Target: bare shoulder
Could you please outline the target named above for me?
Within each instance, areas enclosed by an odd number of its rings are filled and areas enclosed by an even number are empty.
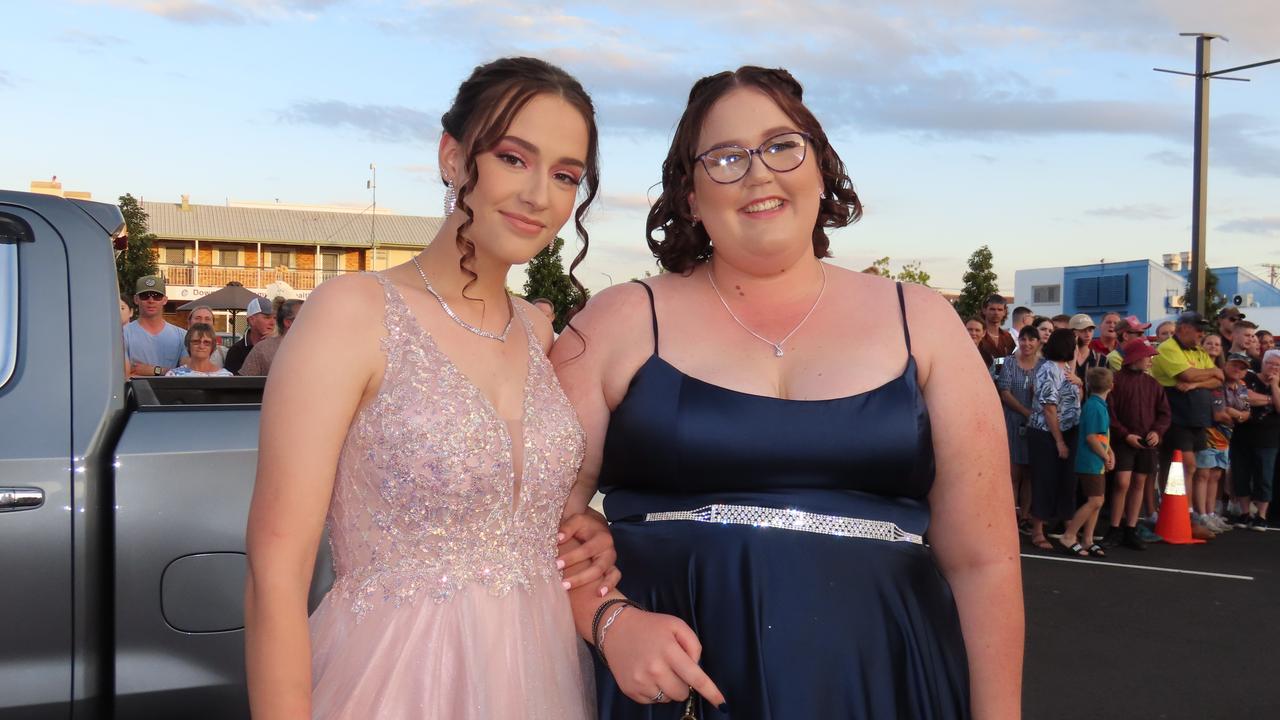
[[[380,338],[384,332],[385,296],[383,288],[370,273],[354,273],[336,277],[323,283],[308,296],[290,330],[291,341],[306,338],[308,343],[331,343],[340,341],[345,350],[369,344],[358,340]],[[335,361],[344,353],[325,352],[325,356]]]
[[[523,298],[515,295],[510,295],[512,302],[526,318],[528,318],[533,327],[534,332],[545,353],[550,353],[554,336],[554,329],[551,322],[543,312]]]
[[[985,373],[980,373],[981,365],[978,353],[956,353],[957,348],[963,349],[972,346],[956,310],[941,293],[931,288],[911,283],[903,283],[903,288],[908,326],[911,333],[913,353],[916,357],[921,385],[927,387],[929,376],[937,363],[953,363],[970,355],[972,368],[965,368],[976,378],[985,377]]]
[[[611,349],[622,343],[628,343],[638,337],[640,332],[648,333],[651,326],[648,296],[644,288],[637,283],[629,282],[614,285],[592,296],[582,311],[575,315],[571,322],[573,330],[567,328],[561,335],[552,353],[553,359],[566,359],[577,356],[588,350],[593,353]],[[583,338],[588,338],[585,349]]]

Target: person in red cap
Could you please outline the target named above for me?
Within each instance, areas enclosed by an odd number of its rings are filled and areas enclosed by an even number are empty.
[[[1115,480],[1110,499],[1110,527],[1102,543],[1103,547],[1125,546],[1137,550],[1146,548],[1137,526],[1147,480],[1157,469],[1157,448],[1171,421],[1171,414],[1164,388],[1149,373],[1156,350],[1142,338],[1130,339],[1121,347],[1124,363],[1121,370],[1116,373],[1109,404],[1111,423],[1112,446],[1115,457]]]
[[[1124,362],[1123,347],[1129,342],[1136,339],[1145,339],[1146,331],[1151,327],[1151,323],[1144,323],[1134,314],[1121,319],[1116,325],[1115,330],[1117,341],[1117,345],[1106,357],[1108,367],[1115,372],[1119,372],[1123,366]]]

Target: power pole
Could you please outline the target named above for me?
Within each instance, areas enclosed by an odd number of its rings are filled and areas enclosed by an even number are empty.
[[[1278,277],[1280,277],[1280,264],[1269,263],[1265,263],[1260,266],[1266,268],[1269,270],[1269,282],[1272,286],[1276,286]]]
[[[1211,33],[1180,33],[1181,37],[1196,37],[1196,72],[1192,73],[1156,68],[1155,71],[1188,76],[1196,78],[1195,93],[1194,144],[1192,205],[1193,218],[1192,227],[1191,268],[1189,272],[1190,290],[1196,305],[1191,309],[1204,314],[1207,302],[1204,291],[1206,277],[1205,254],[1205,239],[1207,219],[1206,207],[1208,170],[1209,120],[1209,80],[1218,79],[1248,82],[1248,78],[1221,77],[1227,73],[1280,62],[1280,58],[1210,72],[1210,41],[1217,38],[1228,41],[1226,37]]]
[[[367,189],[371,189],[372,195],[371,238],[371,270],[377,270],[377,257],[378,253],[376,235],[376,164],[371,162],[369,166],[371,173],[371,179],[367,181]]]

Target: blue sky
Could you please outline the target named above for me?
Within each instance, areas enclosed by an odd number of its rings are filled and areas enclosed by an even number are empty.
[[[1178,32],[1213,31],[1231,39],[1212,43],[1214,69],[1280,57],[1280,6],[1272,0],[1081,2],[1077,0],[906,0],[894,3],[743,0],[732,2],[554,2],[354,0],[86,0],[6,5],[6,40],[0,51],[0,187],[19,189],[56,173],[66,186],[110,201],[123,193],[174,202],[185,192],[198,204],[242,200],[367,205],[368,163],[378,163],[378,204],[406,214],[439,214],[441,188],[434,166],[440,114],[472,66],[503,54],[533,54],[558,63],[581,78],[596,100],[602,134],[603,197],[590,217],[592,251],[578,275],[593,289],[653,268],[642,234],[646,201],[690,85],[700,76],[747,63],[788,67],[806,87],[806,98],[828,131],[868,208],[865,219],[834,236],[835,262],[858,269],[887,254],[895,267],[919,260],[940,287],[959,287],[966,257],[982,243],[991,246],[1002,286],[1011,291],[1016,268],[1140,258],[1190,248],[1192,80],[1151,71],[1153,67],[1194,70],[1194,41]],[[1260,263],[1280,263],[1280,75],[1279,64],[1242,73],[1253,81],[1213,83],[1208,261],[1265,273]]]

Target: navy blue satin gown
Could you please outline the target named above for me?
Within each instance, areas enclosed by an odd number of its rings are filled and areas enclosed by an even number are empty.
[[[645,513],[691,510],[714,503],[798,509],[828,515],[891,521],[909,533],[926,534],[929,516],[928,495],[934,476],[930,423],[918,383],[903,311],[907,363],[902,375],[873,390],[833,400],[795,401],[737,392],[687,376],[659,356],[657,315],[653,322],[654,352],[636,374],[625,397],[612,414],[606,437],[600,483],[623,577],[619,589],[649,609],[678,616],[689,624],[703,644],[702,666],[727,697],[727,715],[702,702],[698,718],[793,720],[969,718],[968,665],[953,595],[927,546],[770,528],[679,520],[645,522]],[[620,692],[610,672],[596,660],[601,720],[679,719],[684,703],[638,705]]]

